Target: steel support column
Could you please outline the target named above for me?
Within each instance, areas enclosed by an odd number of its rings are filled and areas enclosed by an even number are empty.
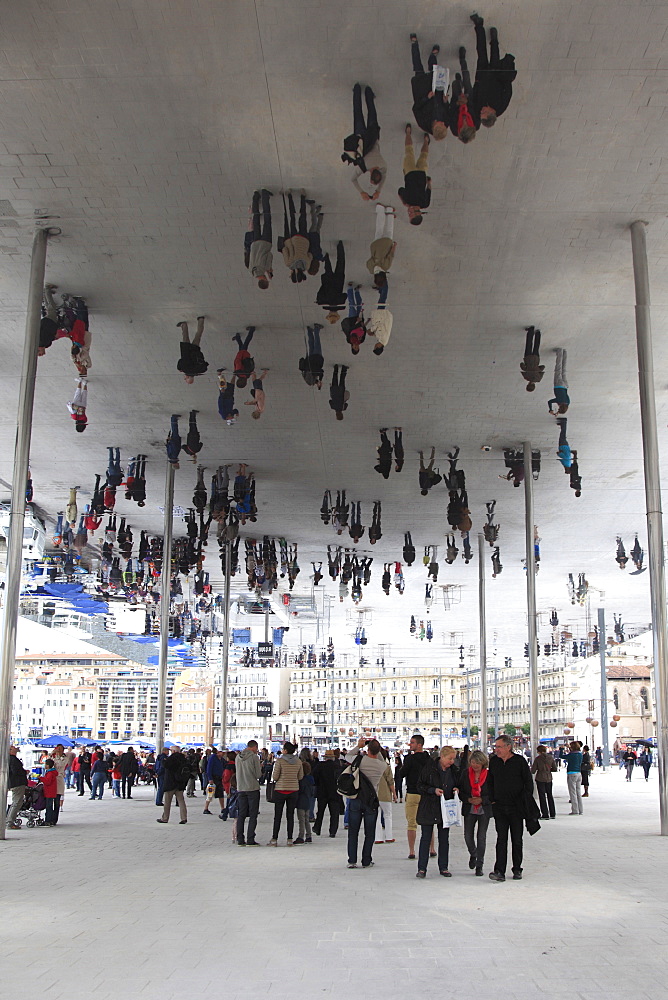
[[[661,834],[668,837],[668,707],[667,620],[662,507],[651,328],[649,280],[646,244],[646,224],[636,220],[631,226],[632,252],[636,303],[635,310],[638,369],[648,536],[648,553],[654,653],[654,682],[656,706],[660,820]]]
[[[31,261],[22,366],[20,381],[13,471],[3,619],[0,688],[0,839],[5,840],[6,823],[5,804],[7,796],[8,776],[6,757],[10,743],[17,629],[23,562],[23,537],[26,501],[26,486],[29,466],[35,382],[37,366],[43,290],[49,229],[38,229],[34,236]]]
[[[162,753],[164,744],[166,712],[167,675],[169,624],[171,577],[171,562],[173,527],[173,506],[175,466],[169,461],[166,466],[161,582],[159,663],[158,672],[158,695],[156,741],[156,754]]]
[[[221,745],[224,750],[227,746],[228,694],[230,628],[231,570],[232,552],[231,543],[228,539],[225,544],[224,625],[224,639],[222,663],[221,719]]]
[[[485,542],[483,533],[478,533],[479,605],[479,633],[480,639],[479,643],[480,665],[480,732],[479,737],[481,750],[487,746],[487,718],[488,714],[487,695],[487,657],[486,624],[485,571]]]
[[[536,748],[539,741],[538,722],[537,636],[536,625],[536,588],[534,534],[534,510],[531,442],[526,441],[523,446],[525,503],[525,534],[526,556],[529,668],[530,722],[531,731],[530,738],[532,757],[536,756]]]

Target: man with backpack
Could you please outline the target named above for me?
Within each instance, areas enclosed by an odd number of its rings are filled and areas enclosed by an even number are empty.
[[[393,781],[391,770],[381,753],[381,746],[377,740],[361,738],[358,742],[357,749],[350,752],[345,758],[351,766],[350,771],[346,769],[341,775],[338,786],[339,793],[344,794],[343,790],[346,778],[350,778],[355,771],[359,772],[359,785],[353,797],[347,795],[349,802],[348,837],[348,869],[357,868],[358,844],[360,828],[364,823],[364,837],[361,862],[363,868],[369,868],[374,864],[372,856],[379,805],[377,790],[382,777],[386,771],[390,771],[390,780]],[[361,752],[366,745],[366,753]]]
[[[172,801],[175,796],[180,810],[180,825],[187,824],[187,810],[184,793],[191,775],[191,766],[183,754],[180,747],[176,746],[171,749],[170,756],[164,759],[163,765],[164,779],[164,803],[162,817],[157,819],[158,823],[168,824]]]

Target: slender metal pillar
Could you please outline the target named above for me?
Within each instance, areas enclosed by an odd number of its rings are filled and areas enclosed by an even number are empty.
[[[534,510],[531,442],[526,441],[523,445],[525,501],[525,534],[526,556],[527,596],[529,666],[530,724],[531,729],[530,738],[532,757],[536,756],[536,748],[539,742],[538,719],[537,637],[536,628],[536,590],[534,532]]]
[[[226,750],[227,746],[228,700],[228,677],[229,671],[230,619],[231,568],[232,556],[231,543],[228,539],[225,543],[225,559],[224,616],[224,639],[222,663],[221,719],[221,747]]]
[[[164,745],[166,712],[167,676],[171,574],[172,563],[173,506],[175,466],[168,461],[166,469],[163,534],[161,585],[159,661],[158,676],[158,696],[156,742],[156,754],[162,753]]]
[[[668,836],[668,658],[666,592],[664,560],[664,544],[658,443],[651,328],[649,279],[646,246],[646,223],[636,220],[631,226],[632,250],[636,301],[635,312],[639,386],[648,536],[649,570],[653,634],[654,664],[654,679],[656,706],[660,817],[661,835]]]
[[[25,335],[18,403],[16,439],[12,483],[11,504],[2,629],[2,657],[0,681],[0,840],[5,840],[6,822],[5,804],[8,784],[7,757],[10,742],[17,628],[23,561],[23,536],[26,501],[25,494],[29,463],[35,383],[37,363],[42,300],[49,230],[41,229],[36,231],[33,242],[29,283]]]
[[[600,668],[601,725],[602,729],[603,771],[607,770],[609,766],[609,731],[608,714],[607,693],[606,656],[605,611],[603,607],[598,608],[598,621]]]
[[[443,727],[443,704],[442,681],[442,664],[439,660],[439,671],[438,678],[439,686],[438,690],[439,694],[439,745],[441,748],[444,744]]]
[[[494,738],[498,737],[499,733],[499,706],[498,683],[498,672],[499,668],[495,667],[494,675],[495,693],[495,711],[494,716],[495,720],[494,727]]]
[[[479,618],[480,640],[479,646],[480,662],[480,747],[484,748],[487,744],[487,719],[488,715],[487,680],[487,656],[486,623],[485,574],[485,540],[482,533],[478,533],[479,591]]]

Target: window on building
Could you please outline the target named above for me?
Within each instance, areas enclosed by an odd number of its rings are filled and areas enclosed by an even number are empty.
[[[639,692],[645,711],[649,711],[649,697],[647,689],[644,687],[642,687]]]
[[[438,721],[439,717],[439,712],[437,711],[433,711],[433,719],[434,721]]]
[[[437,706],[439,705],[439,696],[438,694],[434,694],[433,697],[433,704]]]
[[[613,692],[613,703],[616,710],[620,709],[619,708],[619,696],[618,689],[614,687]]]

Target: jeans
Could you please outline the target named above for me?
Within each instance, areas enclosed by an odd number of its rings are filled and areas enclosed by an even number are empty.
[[[299,793],[296,791],[285,793],[274,791],[274,804],[275,810],[272,837],[273,840],[277,840],[279,835],[284,806],[286,810],[287,830],[287,839],[292,841],[294,828],[294,815]]]
[[[157,806],[163,806],[164,784],[164,771],[157,776],[157,784],[156,797],[155,802]]]
[[[429,860],[431,840],[433,835],[434,824],[421,824],[421,836],[418,854],[418,870],[426,872]],[[444,871],[448,869],[449,851],[449,828],[438,826],[438,863],[439,871]]]
[[[237,843],[242,844],[246,841],[245,832],[245,822],[248,817],[247,842],[254,842],[260,803],[260,790],[254,791],[242,791],[238,793],[238,805],[239,807],[237,829]]]
[[[73,774],[70,766],[65,768],[64,775],[64,779],[66,788],[71,788],[73,784]]]
[[[552,782],[546,782],[536,781],[539,798],[541,814],[542,818],[555,818],[556,812],[552,790]]]
[[[628,762],[624,762],[626,763],[626,780],[631,782],[634,768],[634,764],[633,760]]]
[[[315,354],[322,355],[322,352],[320,338],[320,331],[323,327],[319,324],[314,324],[314,327],[308,326],[307,329],[307,353],[311,355]]]
[[[12,799],[11,805],[8,810],[6,822],[9,827],[14,824],[17,816],[23,805],[27,786],[16,786],[11,789]]]
[[[112,796],[121,797],[121,783],[120,779],[112,779]]]
[[[512,853],[512,871],[521,873],[522,869],[523,849],[523,817],[511,807],[507,807],[497,804],[494,808],[494,816],[497,835],[495,869],[497,873],[505,875],[507,864],[508,833],[510,833]]]
[[[577,773],[567,773],[567,784],[571,808],[571,814],[582,814],[583,810],[582,795],[581,797],[582,779],[581,775],[578,771]]]
[[[131,775],[122,775],[122,784],[121,788],[122,792],[122,797],[126,797],[126,789],[127,791],[127,797],[130,798],[132,797],[132,789],[134,782],[134,775],[130,774]]]
[[[566,369],[567,353],[565,349],[557,348],[556,351],[555,366],[553,384],[555,388],[559,387],[568,388],[568,383],[566,377]]]
[[[368,867],[372,861],[372,855],[378,812],[378,808],[373,808],[355,799],[349,799],[348,850],[348,864],[357,864],[359,832],[363,822],[364,826],[364,839],[361,859],[363,867]]]
[[[331,837],[335,836],[338,830],[340,813],[341,799],[337,792],[337,795],[329,799],[325,796],[318,796],[316,818],[313,825],[314,832],[319,835],[321,831],[325,813],[325,809],[329,808],[329,833]]]
[[[92,775],[92,782],[91,799],[97,798],[102,799],[107,779],[107,774],[103,772],[97,772]]]
[[[489,823],[489,817],[482,814],[475,814],[471,811],[464,819],[464,839],[470,856],[475,859],[477,868],[482,868],[484,863],[487,830]],[[476,825],[477,827],[477,838],[476,835]]]
[[[348,317],[354,319],[361,313],[363,305],[360,291],[356,288],[348,287],[347,291],[348,311]]]

